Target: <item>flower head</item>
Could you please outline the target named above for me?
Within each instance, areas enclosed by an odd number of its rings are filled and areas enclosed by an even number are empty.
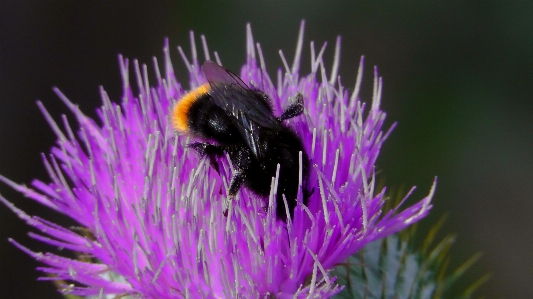
[[[223,213],[232,166],[228,159],[222,157],[220,174],[213,170],[208,160],[200,158],[185,146],[190,140],[173,132],[168,116],[173,104],[189,90],[205,83],[196,51],[194,37],[191,32],[192,60],[179,48],[191,80],[185,89],[176,79],[167,44],[164,49],[164,71],[162,74],[155,59],[156,86],[149,85],[147,66],[133,63],[138,95],[130,84],[128,60],[118,56],[124,84],[121,104],[112,103],[102,88],[103,105],[99,110],[100,124],[87,117],[57,89],[54,90],[75,115],[80,128],[76,135],[64,116],[64,129],[60,128],[39,102],[40,107],[59,138],[49,157],[42,157],[52,182],[33,181],[33,190],[1,177],[3,181],[40,203],[71,217],[91,234],[64,228],[38,217],[30,217],[1,197],[2,201],[30,224],[46,235],[30,234],[35,238],[46,243],[81,253],[88,258],[76,261],[51,253],[35,253],[12,240],[15,245],[45,264],[40,270],[49,275],[49,279],[66,280],[63,292],[80,295],[132,295],[144,298],[277,298],[327,298],[341,289],[329,273],[331,269],[368,243],[396,232],[424,217],[428,212],[433,191],[426,198],[400,212],[394,210],[382,216],[385,190],[375,190],[375,163],[382,144],[391,131],[382,132],[385,115],[380,109],[382,81],[375,73],[374,94],[369,107],[359,100],[363,58],[352,94],[342,86],[338,77],[340,38],[337,39],[333,69],[327,73],[322,57],[324,50],[311,53],[311,74],[300,75],[303,28],[302,24],[294,61],[291,67],[282,54],[284,68],[278,69],[276,78],[269,77],[260,46],[254,43],[250,27],[247,28],[247,60],[239,74],[244,82],[267,93],[272,100],[274,111],[279,113],[287,104],[287,99],[299,93],[304,94],[304,115],[287,121],[302,139],[311,162],[309,184],[315,190],[306,205],[299,203],[294,210],[294,216],[285,222],[276,219],[275,181],[265,210],[265,202],[244,188],[230,204],[227,217]],[[205,59],[212,58],[202,35]]]

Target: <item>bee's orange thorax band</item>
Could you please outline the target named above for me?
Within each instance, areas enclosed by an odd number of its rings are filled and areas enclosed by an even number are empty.
[[[185,95],[177,102],[172,111],[171,117],[173,128],[181,132],[186,132],[189,130],[188,123],[188,117],[189,111],[194,102],[203,95],[207,94],[209,90],[209,84],[204,84],[191,91]]]

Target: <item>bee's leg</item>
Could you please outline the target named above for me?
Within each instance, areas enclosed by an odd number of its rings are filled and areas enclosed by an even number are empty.
[[[207,143],[195,142],[197,143],[192,143],[187,146],[195,150],[199,155],[203,157],[206,156],[209,158],[211,166],[214,168],[217,173],[221,173],[219,171],[219,166],[218,162],[216,158],[222,156],[224,153],[224,148],[220,146]]]
[[[224,211],[224,215],[227,216],[227,208],[230,204],[229,200],[230,201],[233,199],[244,183],[246,176],[247,171],[249,171],[251,162],[251,152],[247,147],[243,146],[236,146],[232,147],[228,147],[227,151],[234,166],[236,170],[231,180],[228,192],[228,198],[225,204],[226,210]]]
[[[231,197],[234,197],[240,189],[244,183],[245,175],[242,171],[237,171],[232,178],[231,181],[229,189],[229,194],[227,194]]]
[[[228,149],[231,160],[233,164],[236,169],[236,171],[231,181],[229,191],[229,196],[231,197],[235,196],[243,184],[246,176],[250,168],[251,160],[251,153],[250,149],[244,146],[239,146]]]
[[[311,190],[304,190],[303,193],[303,201],[304,205],[307,205],[308,201],[308,200],[313,193],[314,195],[315,190],[314,186]]]
[[[242,171],[238,170],[234,175],[231,180],[229,190],[228,196],[230,196],[225,200],[224,205],[224,209],[223,214],[226,218],[228,215],[228,210],[232,200],[240,189],[244,183],[245,175]]]
[[[301,93],[297,93],[295,97],[295,102],[290,105],[287,108],[278,119],[281,121],[295,117],[303,113],[304,109],[303,102],[303,96]]]

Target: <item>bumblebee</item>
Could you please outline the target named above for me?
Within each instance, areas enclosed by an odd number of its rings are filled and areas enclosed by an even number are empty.
[[[202,66],[202,70],[208,82],[193,90],[181,98],[173,108],[171,117],[173,126],[178,132],[191,135],[203,141],[189,144],[199,155],[208,157],[213,168],[219,173],[217,158],[227,153],[236,170],[231,180],[228,194],[230,198],[234,197],[243,185],[257,195],[265,200],[270,194],[272,178],[277,176],[278,163],[280,164],[276,200],[277,204],[276,217],[286,222],[287,217],[283,195],[285,197],[291,218],[295,207],[300,180],[302,184],[304,205],[311,193],[307,190],[309,171],[309,159],[301,140],[293,129],[282,122],[302,114],[304,110],[302,94],[298,93],[294,100],[278,118],[274,116],[269,97],[262,91],[250,88],[235,74],[211,61],[206,61]]]

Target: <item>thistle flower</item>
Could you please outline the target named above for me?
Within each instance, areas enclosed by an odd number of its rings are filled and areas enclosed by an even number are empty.
[[[304,96],[305,114],[288,122],[303,140],[311,162],[310,184],[315,190],[306,206],[299,203],[286,223],[275,218],[276,181],[273,177],[272,192],[264,211],[265,202],[244,188],[230,204],[227,218],[223,213],[230,175],[219,175],[210,166],[208,160],[200,158],[184,146],[190,142],[186,137],[174,135],[168,117],[171,107],[186,91],[206,82],[200,70],[194,36],[191,32],[191,60],[177,47],[187,67],[190,80],[185,88],[175,79],[167,42],[164,49],[164,71],[163,75],[154,57],[156,86],[149,85],[147,66],[134,61],[134,73],[139,92],[136,96],[130,83],[129,61],[119,56],[123,85],[122,104],[113,103],[101,88],[103,105],[98,111],[100,123],[88,118],[57,89],[53,89],[75,116],[80,128],[76,135],[65,116],[62,130],[39,101],[38,105],[58,137],[57,144],[43,160],[50,177],[50,184],[35,180],[29,188],[0,177],[6,183],[37,202],[71,217],[90,234],[62,227],[38,217],[31,217],[0,196],[1,201],[44,235],[29,233],[37,240],[82,254],[86,258],[74,260],[52,253],[37,253],[10,239],[13,244],[47,266],[38,268],[48,276],[41,279],[67,281],[61,286],[64,293],[85,296],[119,295],[148,298],[328,298],[342,289],[330,274],[331,269],[370,242],[397,232],[424,217],[429,212],[434,186],[426,198],[400,212],[396,208],[382,216],[385,190],[375,190],[375,165],[381,146],[392,130],[382,131],[385,113],[380,110],[382,81],[375,71],[373,98],[369,107],[358,99],[362,78],[362,58],[354,90],[350,94],[341,84],[338,75],[341,39],[337,39],[333,66],[328,75],[322,58],[325,44],[317,54],[311,42],[311,74],[300,75],[304,23],[302,22],[294,61],[291,67],[280,51],[284,69],[278,69],[275,80],[269,77],[260,45],[254,43],[250,27],[247,27],[247,59],[239,74],[245,83],[269,93],[275,111],[282,111],[287,99],[299,92]],[[232,166],[227,158],[221,160],[221,173],[232,174]],[[203,35],[202,43],[205,59],[212,59]]]

